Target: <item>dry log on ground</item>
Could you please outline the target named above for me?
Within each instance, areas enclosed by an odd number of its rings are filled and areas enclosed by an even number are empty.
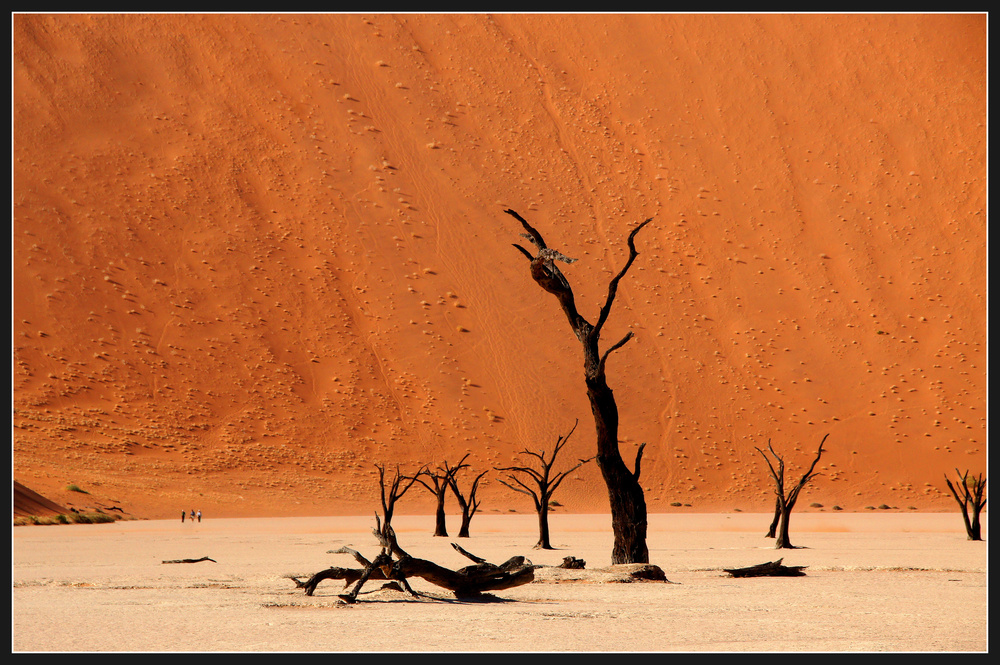
[[[534,579],[534,566],[524,556],[515,556],[498,565],[486,562],[474,564],[454,571],[427,560],[411,557],[405,557],[396,563],[396,568],[402,577],[419,577],[435,585],[453,592],[456,597],[471,597],[487,592],[507,589],[529,583]]]
[[[412,557],[400,548],[391,529],[387,525],[386,529],[377,529],[375,533],[384,546],[379,555],[370,561],[353,549],[343,547],[333,552],[351,554],[364,568],[350,568],[332,567],[314,574],[306,583],[292,577],[297,587],[304,588],[306,595],[312,596],[319,582],[330,579],[341,579],[345,581],[345,586],[354,583],[354,588],[348,593],[339,596],[347,602],[354,602],[364,583],[371,579],[393,580],[398,582],[412,595],[417,595],[409,586],[406,578],[417,577],[452,592],[457,597],[476,597],[486,592],[506,589],[529,583],[534,579],[534,565],[523,556],[516,556],[499,565],[493,564],[466,551],[456,544],[451,545],[475,564],[456,570],[451,570],[428,560]]]
[[[803,569],[807,566],[785,566],[781,563],[783,559],[779,560],[738,569],[723,569],[733,577],[750,577],[773,576],[805,576]]]
[[[572,556],[564,557],[563,562],[559,566],[560,568],[569,569],[584,569],[586,564],[584,560]]]
[[[653,564],[613,564],[609,566],[594,568],[583,568],[567,567],[562,565],[550,566],[536,566],[535,576],[538,583],[572,583],[603,584],[656,583],[677,584],[667,579],[665,573],[660,567]]]
[[[162,561],[163,564],[195,563],[206,561],[217,562],[213,559],[206,556],[198,559],[189,559],[167,560]]]

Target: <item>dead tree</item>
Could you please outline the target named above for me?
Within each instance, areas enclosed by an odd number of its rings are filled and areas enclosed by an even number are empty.
[[[425,469],[416,475],[415,479],[429,491],[435,495],[437,501],[435,513],[435,528],[433,536],[448,537],[445,516],[445,498],[454,477],[460,470],[469,466],[464,463],[469,454],[466,454],[455,467],[451,467],[446,461],[433,472]],[[430,484],[420,478],[425,475],[429,480]]]
[[[794,548],[789,539],[789,517],[802,489],[811,479],[817,475],[814,470],[823,452],[823,444],[830,434],[826,434],[822,439],[815,458],[809,468],[796,485],[786,493],[784,487],[784,461],[773,449],[769,439],[768,444],[768,450],[777,463],[777,468],[760,448],[755,448],[763,457],[768,466],[771,477],[775,484],[776,502],[776,516],[779,520],[775,549],[790,549]]]
[[[467,496],[462,493],[458,487],[457,478],[453,475],[449,483],[449,485],[458,502],[462,512],[462,517],[460,529],[458,535],[459,538],[466,538],[470,537],[470,526],[472,518],[478,510],[480,503],[477,497],[477,492],[480,482],[488,471],[484,471],[475,477],[472,483]]]
[[[395,533],[391,526],[380,524],[376,516],[376,527],[373,531],[381,546],[381,552],[370,561],[352,548],[343,547],[335,552],[350,554],[362,565],[362,569],[350,568],[329,568],[314,575],[306,583],[292,577],[296,585],[305,590],[306,595],[312,596],[319,582],[330,579],[343,579],[347,585],[354,583],[353,589],[338,596],[347,603],[355,603],[364,584],[370,580],[392,580],[413,597],[419,596],[409,585],[407,578],[418,577],[450,591],[458,598],[478,597],[484,593],[516,587],[533,581],[535,566],[522,556],[516,556],[499,565],[492,564],[467,552],[453,542],[452,546],[460,553],[474,561],[474,564],[457,570],[448,569],[428,560],[412,557],[399,546]]]
[[[388,528],[391,521],[396,503],[417,480],[424,471],[423,468],[413,476],[407,476],[401,475],[398,467],[396,468],[395,475],[388,487],[388,496],[385,480],[385,467],[375,464],[379,477],[379,485],[384,527]]]
[[[597,443],[596,459],[608,491],[614,538],[612,563],[648,563],[648,550],[646,545],[647,511],[643,491],[639,483],[641,457],[645,444],[640,445],[635,458],[634,471],[629,470],[621,456],[618,443],[619,413],[613,393],[607,383],[605,369],[608,356],[629,341],[633,335],[631,331],[601,354],[599,346],[600,336],[616,297],[618,285],[638,255],[634,242],[635,235],[652,220],[647,219],[632,230],[628,237],[629,256],[624,266],[609,284],[606,298],[595,323],[591,324],[578,312],[572,287],[554,262],[572,263],[576,261],[548,247],[539,232],[515,211],[508,209],[506,213],[518,220],[526,232],[523,236],[535,246],[534,254],[519,245],[513,245],[530,260],[530,275],[543,290],[555,295],[575,335],[583,347],[585,381],[595,423]]]
[[[568,475],[593,458],[582,459],[570,469],[553,475],[552,468],[560,451],[565,445],[578,423],[578,419],[567,435],[558,437],[550,458],[546,459],[545,451],[537,452],[523,449],[522,454],[537,458],[541,469],[521,466],[499,468],[498,471],[510,472],[507,477],[508,481],[498,478],[500,483],[513,490],[531,496],[538,516],[539,536],[535,549],[554,549],[550,543],[548,517],[549,508],[552,495],[561,483]],[[522,474],[533,480],[534,486],[531,486],[518,475],[513,474]]]
[[[984,497],[986,482],[981,473],[978,477],[969,477],[969,470],[963,474],[955,468],[960,480],[959,486],[961,493],[946,475],[946,482],[949,489],[961,508],[967,533],[969,540],[982,541],[981,534],[980,514],[987,501]]]

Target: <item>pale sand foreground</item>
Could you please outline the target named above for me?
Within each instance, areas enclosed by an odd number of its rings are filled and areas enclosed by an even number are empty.
[[[959,514],[852,514],[806,513],[793,515],[791,540],[802,549],[776,551],[763,535],[770,516],[738,513],[653,515],[650,519],[650,560],[664,570],[671,584],[557,581],[556,571],[541,569],[535,583],[495,594],[493,602],[460,602],[441,590],[414,579],[413,587],[433,597],[419,599],[371,586],[358,605],[339,603],[340,583],[324,582],[307,598],[285,575],[308,575],[331,565],[354,566],[350,557],[326,553],[345,544],[373,557],[372,517],[229,519],[202,522],[152,521],[12,528],[12,651],[32,651],[988,651],[988,543],[966,541]],[[432,538],[433,518],[425,516],[394,517],[401,543],[411,554],[457,568],[470,563],[450,547],[452,541],[495,563],[521,553],[537,564],[558,565],[567,554],[586,560],[588,571],[610,565],[611,533],[607,515],[551,515],[554,551],[533,550],[537,529],[534,515],[481,515],[473,519],[471,539]],[[721,570],[783,558],[788,565],[807,565],[805,577],[734,579]],[[218,561],[168,565],[161,561],[205,557]]]

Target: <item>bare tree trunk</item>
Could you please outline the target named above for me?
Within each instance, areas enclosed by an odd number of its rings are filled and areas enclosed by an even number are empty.
[[[463,511],[461,524],[459,532],[457,538],[469,538],[470,534],[471,516],[468,511]]]
[[[550,543],[549,527],[548,520],[548,509],[546,505],[538,509],[539,539],[537,543],[534,547],[536,549],[544,549],[549,550],[553,549]]]
[[[443,489],[437,496],[437,503],[435,515],[435,527],[434,536],[447,537],[448,535],[446,525],[444,502],[445,496]]]
[[[776,538],[775,549],[792,549],[795,547],[791,544],[789,536],[789,521],[792,507],[786,504],[780,507],[780,520]]]
[[[639,474],[639,463],[643,449],[641,445],[636,460],[636,468],[634,473],[628,469],[620,455],[618,444],[618,409],[611,390],[606,383],[603,370],[592,377],[588,374],[586,382],[597,432],[597,462],[608,490],[614,537],[612,563],[649,563],[648,550],[646,545],[647,525],[647,511],[643,492],[638,480]]]
[[[975,512],[973,516],[971,524],[968,531],[968,540],[980,541],[982,540],[981,533],[981,529],[980,516],[979,512]]]
[[[772,521],[770,524],[769,529],[766,535],[767,538],[776,538],[776,531],[781,515],[781,502],[779,498],[776,502]]]

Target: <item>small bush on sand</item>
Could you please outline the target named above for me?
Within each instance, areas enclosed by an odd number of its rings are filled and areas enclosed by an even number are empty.
[[[80,513],[75,511],[69,515],[63,514],[41,517],[32,515],[15,517],[12,521],[12,526],[41,525],[74,524],[87,524],[108,523],[117,521],[121,518],[100,512]]]
[[[88,524],[107,523],[116,521],[115,517],[99,512],[93,512],[89,513],[73,513],[70,517],[73,523],[84,524]]]

